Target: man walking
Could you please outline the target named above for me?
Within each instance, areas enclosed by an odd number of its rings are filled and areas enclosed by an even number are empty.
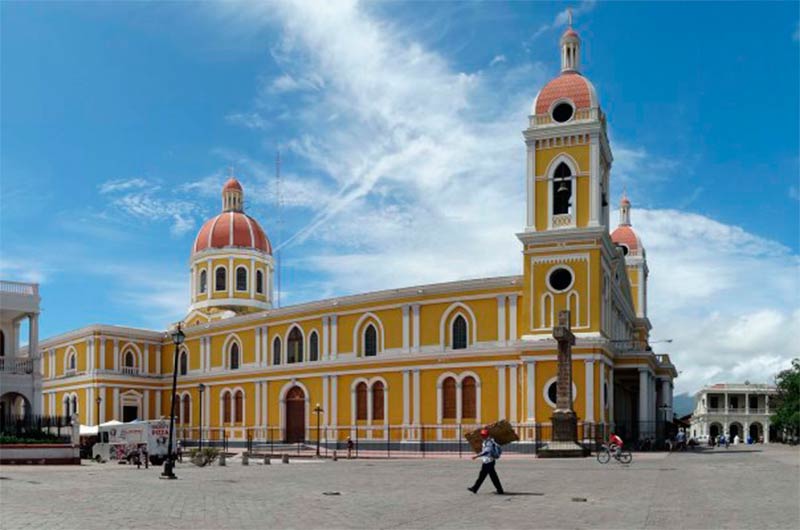
[[[502,495],[504,491],[501,484],[495,469],[495,465],[496,459],[500,458],[501,450],[499,445],[490,437],[488,429],[482,429],[480,433],[482,439],[483,439],[481,452],[473,457],[473,459],[482,458],[482,466],[478,478],[473,486],[467,489],[476,495],[487,475],[490,477],[497,493]]]

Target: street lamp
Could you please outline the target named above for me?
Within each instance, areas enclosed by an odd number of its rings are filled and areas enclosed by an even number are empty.
[[[95,401],[96,401],[97,409],[97,419],[96,423],[99,427],[100,421],[100,409],[102,401],[102,397],[98,395]]]
[[[320,457],[320,415],[323,411],[323,410],[318,402],[313,411],[316,415],[317,425],[317,434],[316,455],[318,457]]]
[[[199,399],[199,448],[202,449],[203,434],[202,430],[203,426],[203,397],[205,386],[202,382],[198,385]]]
[[[172,479],[177,478],[173,471],[174,467],[174,457],[172,447],[174,424],[175,406],[178,366],[178,350],[180,345],[184,342],[185,336],[181,328],[181,323],[179,322],[174,330],[171,334],[174,345],[174,364],[172,388],[172,395],[170,413],[170,422],[168,442],[168,452],[164,466],[164,470],[161,475],[163,478]]]

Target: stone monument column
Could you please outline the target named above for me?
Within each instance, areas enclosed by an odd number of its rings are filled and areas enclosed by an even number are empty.
[[[570,328],[570,313],[567,309],[558,313],[558,324],[553,331],[553,335],[558,344],[558,371],[556,408],[551,419],[553,427],[553,441],[573,442],[577,441],[577,417],[572,408],[573,399],[572,388],[572,347],[575,342],[575,337]]]

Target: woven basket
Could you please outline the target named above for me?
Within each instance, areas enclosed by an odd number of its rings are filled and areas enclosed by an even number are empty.
[[[519,437],[513,429],[510,423],[505,420],[504,420],[482,427],[488,429],[490,435],[498,444],[503,445],[519,440]],[[481,427],[465,434],[466,441],[468,441],[474,452],[479,453],[482,447],[482,439],[480,435]]]

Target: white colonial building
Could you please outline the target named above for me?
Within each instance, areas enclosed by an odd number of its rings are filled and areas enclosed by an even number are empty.
[[[41,396],[42,382],[38,340],[38,322],[40,298],[37,284],[0,281],[0,418],[11,416],[21,417],[30,414],[41,414]],[[28,324],[27,346],[21,347],[21,325],[26,319]]]
[[[732,439],[738,435],[742,441],[750,437],[755,441],[763,440],[767,444],[770,439],[770,397],[775,395],[777,391],[774,386],[763,384],[752,384],[746,382],[742,384],[715,384],[701,389],[695,396],[695,407],[691,421],[691,433],[692,437],[708,436],[715,437],[724,433]]]

